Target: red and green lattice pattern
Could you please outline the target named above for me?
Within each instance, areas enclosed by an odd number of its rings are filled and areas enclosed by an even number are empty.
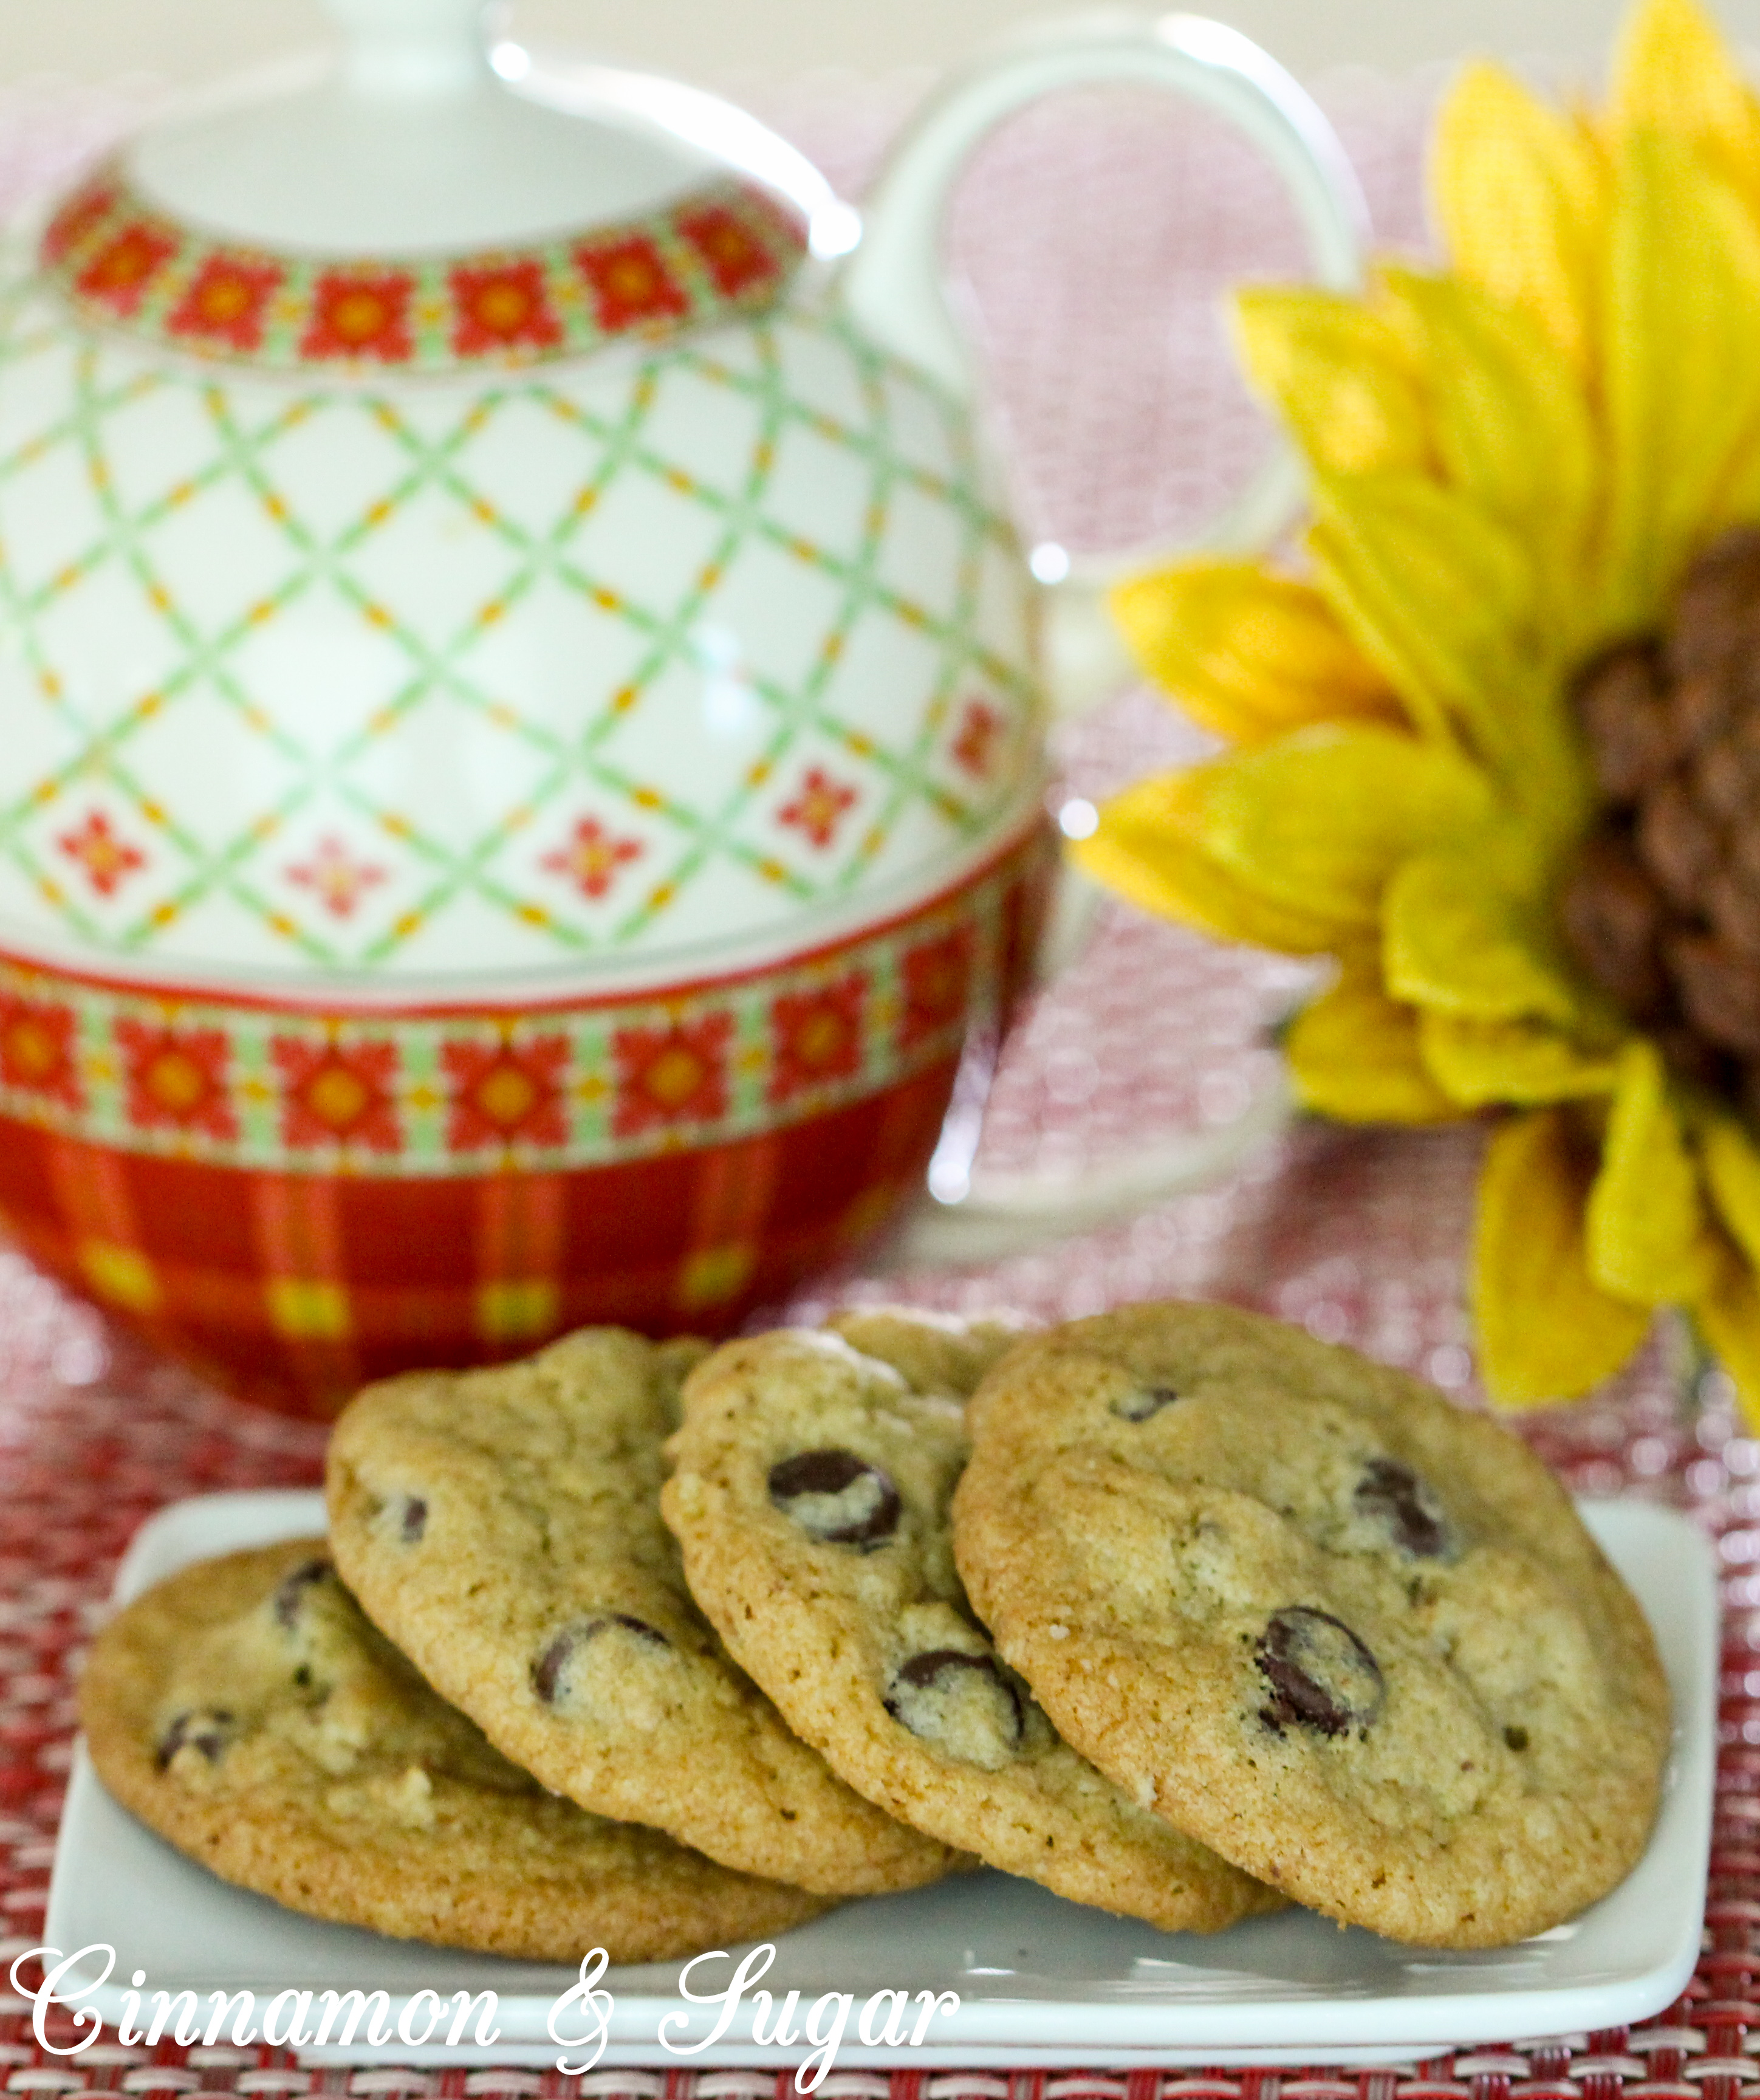
[[[203,969],[382,971],[417,978],[542,968],[607,954],[700,955],[856,900],[924,894],[1012,826],[1038,790],[1041,705],[1030,661],[1027,581],[1013,535],[990,500],[964,419],[929,385],[858,338],[836,313],[787,311],[655,351],[399,387],[191,368],[102,331],[68,330],[64,307],[37,288],[12,286],[0,310],[0,708],[14,726],[0,757],[0,917],[52,942]]]

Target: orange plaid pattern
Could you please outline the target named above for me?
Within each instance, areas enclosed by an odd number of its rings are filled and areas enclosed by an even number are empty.
[[[867,1237],[920,1185],[952,1086],[951,1057],[875,1096],[761,1138],[552,1175],[496,1174],[390,1180],[343,1174],[286,1175],[110,1150],[0,1117],[0,1217],[35,1259],[234,1394],[287,1412],[329,1418],[364,1381],[421,1364],[466,1365],[522,1353],[575,1325],[615,1321],[651,1333],[727,1330]]]

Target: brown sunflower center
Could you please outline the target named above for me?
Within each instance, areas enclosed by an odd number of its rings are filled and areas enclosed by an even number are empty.
[[[1676,1073],[1714,1088],[1760,1116],[1760,527],[1738,527],[1716,540],[1687,572],[1662,636],[1624,644],[1593,663],[1579,678],[1573,697],[1604,805],[1601,825],[1588,840],[1562,896],[1561,915],[1565,938],[1579,965],[1658,1042]]]

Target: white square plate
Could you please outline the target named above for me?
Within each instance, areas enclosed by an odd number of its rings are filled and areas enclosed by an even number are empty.
[[[1675,2000],[1692,1974],[1700,1946],[1713,1798],[1718,1617],[1714,1563],[1702,1535],[1683,1516],[1639,1502],[1586,1504],[1584,1517],[1639,1597],[1654,1628],[1674,1688],[1676,1738],[1660,1818],[1645,1857],[1621,1886],[1578,1919],[1510,1949],[1457,1952],[1407,1948],[1302,1911],[1247,1921],[1216,1936],[1174,1935],[1066,1902],[1028,1882],[988,1871],[902,1895],[856,1901],[783,1938],[763,1985],[778,1998],[797,1986],[805,2007],[826,1991],[851,1991],[858,2005],[881,1988],[958,1992],[959,2011],[938,2014],[920,2051],[861,2047],[851,2022],[840,2067],[1392,2062],[1477,2043],[1607,2029],[1652,2015]],[[498,1992],[501,2040],[487,2049],[386,2047],[311,2052],[311,2061],[553,2062],[546,2021],[573,1971],[428,1948],[309,1919],[222,1882],[171,1849],[109,1800],[80,1748],[74,1767],[46,1910],[46,1943],[66,1952],[97,1944],[117,1950],[113,1981],[87,2001],[114,2021],[130,1972],[146,1970],[148,1990],[254,1991],[259,2007],[286,1988],[386,1990],[395,2008],[417,1989]],[[192,1560],[324,1529],[316,1493],[277,1492],[202,1497],[166,1508],[141,1529],[117,1573],[118,1603]],[[685,2005],[674,1963],[608,1970],[615,2007],[602,2064],[783,2065],[807,2051],[752,2045],[748,2014],[705,2056],[668,2055],[658,2044],[662,2018],[689,2011],[693,2024],[667,2030],[674,2041],[706,2036],[714,2008]],[[697,1972],[699,1992],[723,1988],[731,1962]]]

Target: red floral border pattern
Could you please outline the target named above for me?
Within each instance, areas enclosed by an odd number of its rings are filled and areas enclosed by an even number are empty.
[[[739,1140],[874,1095],[956,1053],[973,1018],[995,1012],[1019,975],[1049,849],[1038,832],[977,880],[911,916],[806,961],[671,995],[653,994],[527,1013],[502,1008],[444,1015],[348,1014],[98,986],[0,957],[0,1115],[80,1143],[244,1169],[402,1176],[571,1170],[690,1146]]]
[[[615,340],[653,341],[772,305],[805,254],[805,222],[773,194],[734,177],[709,183],[659,212],[528,248],[413,260],[315,258],[271,254],[204,235],[148,205],[112,161],[77,190],[53,218],[40,245],[43,269],[82,317],[188,355],[282,369],[440,371],[483,365],[509,367],[584,354]]]

